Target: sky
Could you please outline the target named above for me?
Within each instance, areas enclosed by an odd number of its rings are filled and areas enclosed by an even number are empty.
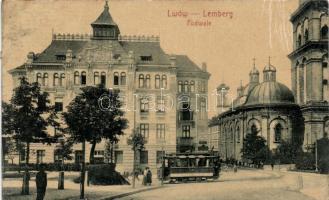
[[[248,83],[248,73],[252,68],[253,58],[256,58],[256,66],[261,73],[271,56],[271,64],[277,68],[277,80],[291,88],[290,68],[291,64],[287,56],[292,50],[292,25],[289,20],[290,16],[298,7],[298,0],[166,0],[109,0],[110,12],[114,20],[119,26],[122,35],[159,35],[161,46],[167,54],[186,54],[200,67],[202,62],[206,62],[208,71],[211,75],[209,82],[209,94],[222,82],[230,87],[231,96],[236,96],[236,89],[240,84],[240,80],[244,84]],[[52,32],[59,33],[91,33],[90,23],[94,21],[103,10],[105,0],[3,0],[2,25],[2,88],[4,101],[10,99],[12,89],[12,81],[8,71],[24,63],[28,52],[40,53],[50,44]],[[210,26],[191,26],[190,23],[196,21],[210,21]],[[221,13],[221,17],[204,17],[202,13],[217,12]],[[188,13],[188,17],[172,17],[173,13],[179,12]]]

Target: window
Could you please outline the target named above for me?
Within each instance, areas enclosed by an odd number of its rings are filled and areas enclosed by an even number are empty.
[[[167,76],[166,75],[162,75],[162,78],[161,83],[162,83],[161,87],[165,89],[167,88]]]
[[[328,85],[328,80],[326,79],[323,80],[323,85]]]
[[[196,82],[192,81],[190,83],[190,90],[191,92],[195,92],[195,83]]]
[[[48,73],[44,73],[43,78],[43,84],[44,86],[48,86]]]
[[[99,72],[94,72],[94,85],[98,85],[100,82],[99,76]]]
[[[83,158],[83,152],[80,150],[76,150],[75,153],[75,164],[80,164],[82,162]]]
[[[55,112],[59,112],[63,111],[63,103],[61,102],[55,102]]]
[[[189,85],[188,81],[185,81],[184,84],[184,92],[189,92]]]
[[[155,88],[158,89],[160,88],[160,75],[155,75]]]
[[[140,133],[144,138],[148,138],[149,136],[149,124],[140,124]]]
[[[148,164],[148,151],[141,151],[140,154],[140,164]]]
[[[201,99],[200,106],[200,119],[207,119],[207,112],[206,111],[207,107],[205,99],[203,99],[202,101]]]
[[[282,124],[277,124],[274,129],[275,135],[274,142],[280,142],[281,141],[282,133],[282,129],[283,129],[281,125]]]
[[[188,138],[190,137],[190,125],[183,125],[182,127],[183,133],[183,137]]]
[[[121,55],[119,54],[114,54],[113,57],[115,59],[120,59],[121,57]]]
[[[140,112],[148,112],[149,110],[149,99],[147,98],[141,98],[140,103]]]
[[[237,126],[236,131],[236,137],[237,143],[240,143],[240,135],[241,137],[240,132],[240,128],[241,127]]]
[[[41,86],[42,84],[42,78],[41,73],[37,73],[36,78],[36,82],[38,82]]]
[[[81,74],[81,85],[86,85],[86,72],[83,71]]]
[[[58,86],[59,84],[59,74],[57,73],[56,72],[53,76],[53,86]]]
[[[156,111],[159,112],[164,112],[165,110],[165,101],[163,96],[159,96],[161,97],[157,97],[157,106],[156,104],[157,108]]]
[[[144,76],[145,75],[141,74],[139,76],[139,88],[144,88]]]
[[[309,38],[309,33],[307,28],[304,33],[304,38],[305,42],[307,42]]]
[[[159,165],[161,162],[162,164],[163,158],[165,155],[165,151],[157,151],[156,154],[156,161]]]
[[[65,84],[65,75],[63,72],[60,76],[60,80],[59,84],[60,86],[64,86]]]
[[[21,149],[19,156],[20,156],[20,161],[25,161],[26,157],[26,154],[25,149]]]
[[[37,164],[40,164],[44,162],[45,152],[45,150],[37,150]]]
[[[156,124],[156,135],[157,133],[156,137],[160,139],[165,139],[165,124]]]
[[[326,25],[322,27],[321,30],[321,39],[328,39],[328,26]]]
[[[77,70],[74,74],[74,83],[75,85],[79,85],[80,84],[79,73]]]
[[[62,156],[59,151],[54,151],[54,163],[59,164],[63,163],[62,162]]]
[[[105,72],[101,72],[101,78],[100,82],[102,82],[100,84],[104,86],[106,85],[106,73]]]
[[[183,86],[182,81],[178,81],[178,91],[181,92],[183,91]]]
[[[120,82],[121,80],[121,85],[126,85],[126,73],[125,72],[121,72],[120,79],[121,79]]]
[[[119,86],[119,73],[118,72],[114,72],[114,75],[113,84],[117,86],[118,84]]]
[[[122,164],[123,162],[123,151],[115,151],[114,155],[115,153],[115,163],[118,164]]]
[[[149,56],[140,56],[141,60],[141,61],[148,62],[153,60],[151,55],[147,55]]]
[[[95,150],[94,152],[94,156],[96,156],[100,157],[104,156],[104,150]]]
[[[233,143],[234,139],[234,134],[232,126],[230,129],[230,142]]]
[[[151,75],[147,74],[145,80],[145,87],[147,88],[151,88],[150,83],[150,76]]]
[[[59,60],[66,60],[66,55],[56,55],[56,59]]]

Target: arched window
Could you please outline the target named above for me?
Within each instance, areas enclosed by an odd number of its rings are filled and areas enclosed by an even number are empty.
[[[101,72],[101,78],[100,83],[101,81],[100,85],[101,83],[104,87],[106,84],[106,73],[105,72]]]
[[[145,80],[145,86],[146,88],[150,88],[151,87],[150,84],[150,76],[151,75],[147,74]]]
[[[114,72],[113,83],[113,85],[117,85],[115,86],[119,85],[119,73],[118,72]]]
[[[309,39],[309,33],[307,28],[304,33],[304,39],[306,43]]]
[[[81,85],[86,85],[86,72],[84,71],[82,72],[81,73]]]
[[[191,92],[195,92],[195,83],[196,82],[192,81],[190,83],[190,90]]]
[[[59,81],[60,86],[64,86],[65,84],[65,73],[62,73],[60,76],[60,83]]]
[[[139,88],[144,88],[144,76],[145,75],[141,74],[139,76]]]
[[[252,134],[256,134],[257,135],[258,134],[258,130],[256,125],[254,124],[251,125],[250,133]]]
[[[297,40],[297,47],[300,47],[302,43],[302,38],[301,34],[299,34]]]
[[[279,123],[275,126],[274,131],[274,135],[275,133],[274,138],[274,142],[281,142],[282,133],[282,129],[283,129],[280,123]]]
[[[237,143],[240,143],[240,136],[241,138],[240,132],[240,128],[238,125],[236,128],[236,139]]]
[[[99,76],[99,72],[94,72],[94,85],[98,85],[100,82]]]
[[[120,77],[120,81],[121,85],[126,85],[126,73],[125,72],[121,72]]]
[[[185,81],[184,84],[184,92],[189,92],[189,85],[188,81]]]
[[[178,91],[181,92],[182,92],[183,88],[183,84],[182,81],[178,81]]]
[[[42,84],[42,78],[41,73],[37,73],[36,78],[36,82],[38,82],[41,86]]]
[[[234,141],[234,134],[232,126],[230,129],[230,142],[233,143]]]
[[[48,86],[48,73],[44,73],[43,76],[43,84],[44,86]]]
[[[77,70],[74,74],[74,83],[75,85],[79,85],[80,83],[79,73]]]
[[[57,73],[56,72],[53,76],[53,86],[58,86],[59,84],[59,74]]]
[[[328,39],[328,27],[329,26],[325,25],[321,28],[321,39]]]
[[[158,89],[160,88],[160,75],[155,75],[155,88]]]
[[[165,89],[167,88],[167,76],[166,75],[162,75],[162,79],[161,83],[162,81],[162,86],[161,87]]]

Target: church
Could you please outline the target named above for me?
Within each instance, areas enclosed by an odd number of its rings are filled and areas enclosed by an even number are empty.
[[[215,141],[214,147],[224,159],[241,159],[241,151],[243,144],[243,140],[248,133],[255,131],[264,138],[270,150],[275,150],[282,141],[293,142],[301,145],[305,151],[306,150],[313,147],[316,140],[323,137],[325,133],[329,133],[329,94],[328,43],[328,2],[323,0],[301,0],[297,9],[291,16],[290,20],[293,25],[293,50],[288,56],[291,61],[291,89],[276,81],[276,68],[271,64],[270,59],[263,69],[263,76],[260,83],[260,73],[256,67],[255,62],[249,74],[249,84],[237,88],[237,97],[233,102],[233,106],[228,110],[221,112],[210,120],[209,127],[209,133],[213,141]],[[217,89],[219,92],[228,87],[222,84]]]
[[[27,61],[9,72],[14,80],[14,88],[19,85],[19,77],[24,76],[31,82],[38,82],[42,90],[48,92],[51,102],[56,108],[58,113],[65,112],[67,106],[81,91],[81,87],[103,84],[107,88],[118,89],[122,98],[124,106],[128,108],[125,113],[129,128],[124,130],[125,135],[121,137],[119,143],[114,146],[114,158],[118,171],[132,171],[133,165],[133,151],[127,143],[127,139],[135,128],[148,140],[145,148],[136,159],[140,169],[144,169],[147,166],[154,170],[161,165],[161,158],[164,153],[170,153],[201,150],[207,137],[208,122],[205,97],[208,93],[208,80],[210,76],[205,62],[200,67],[185,55],[166,54],[160,45],[160,40],[159,36],[131,35],[126,36],[121,34],[120,29],[111,16],[107,0],[104,9],[97,19],[91,23],[92,34],[53,34],[50,45],[40,53],[30,52],[27,56]],[[32,144],[31,163],[47,163],[60,162],[60,157],[54,153],[55,145]],[[106,162],[105,141],[96,145],[95,158],[100,163]],[[82,154],[81,144],[75,144],[74,149],[73,162],[80,164]],[[14,162],[25,163],[25,152],[21,152],[19,158]],[[56,127],[49,127],[49,132],[53,135],[57,134]],[[89,145],[87,145],[86,157],[89,157]]]

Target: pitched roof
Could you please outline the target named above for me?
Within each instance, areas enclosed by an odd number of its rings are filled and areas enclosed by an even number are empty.
[[[108,3],[106,0],[106,4],[105,4],[103,12],[101,14],[91,25],[108,25],[117,26],[117,25],[114,21],[109,12],[109,8]]]
[[[203,72],[188,56],[184,55],[175,55],[176,57],[176,64],[178,72]]]

